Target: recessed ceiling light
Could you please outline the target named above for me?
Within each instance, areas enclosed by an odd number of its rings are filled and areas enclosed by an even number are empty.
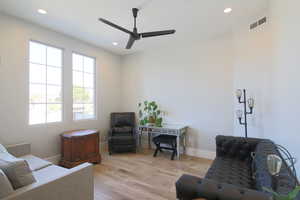
[[[47,11],[43,9],[38,9],[38,13],[43,14],[47,14]]]
[[[224,11],[224,13],[231,13],[232,12],[232,8],[225,8]]]
[[[119,45],[118,44],[118,42],[113,42],[112,44],[115,46]]]

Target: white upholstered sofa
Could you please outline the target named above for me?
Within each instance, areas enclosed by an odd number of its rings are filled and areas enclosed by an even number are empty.
[[[83,164],[71,169],[67,169],[54,165],[47,161],[41,159],[32,155],[31,154],[31,149],[30,144],[18,144],[20,145],[7,146],[7,151],[11,154],[17,157],[24,159],[28,162],[30,168],[33,172],[33,175],[37,182],[15,190],[14,192],[3,198],[3,200],[93,200],[94,198],[93,166],[87,163]]]

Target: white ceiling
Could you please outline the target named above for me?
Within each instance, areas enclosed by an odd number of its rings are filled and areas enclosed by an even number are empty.
[[[251,18],[267,7],[267,0],[0,0],[0,11],[55,30],[101,47],[118,54],[126,54],[151,48],[158,48],[164,45],[177,44],[199,40],[204,40],[231,30],[233,25],[237,22]],[[164,36],[157,38],[146,38],[136,42],[131,51],[124,50],[128,39],[128,35],[99,22],[97,18],[102,17],[107,19],[130,30],[133,28],[133,19],[131,11],[132,7],[141,7],[138,20],[138,28],[139,32],[152,31],[168,29],[177,29],[176,34],[171,36]],[[39,7],[48,11],[48,15],[43,15],[36,13]],[[230,14],[224,14],[223,9],[230,6],[234,11]],[[116,47],[111,44],[116,41],[120,44]]]

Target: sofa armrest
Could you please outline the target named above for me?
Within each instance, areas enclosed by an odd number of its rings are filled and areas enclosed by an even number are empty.
[[[218,183],[212,180],[208,179],[203,179],[196,177],[188,175],[183,175],[176,183],[177,198],[181,200],[192,200],[198,198],[202,198],[212,200],[270,200],[273,198],[269,194],[254,190],[242,188],[229,184]]]
[[[2,200],[33,200],[37,199],[48,200],[94,200],[94,186],[93,167],[90,163],[85,163],[71,169],[65,174],[58,178],[44,182],[37,182],[33,184],[24,187],[17,190],[12,194]]]
[[[10,145],[6,146],[7,151],[11,154],[17,157],[20,157],[26,155],[31,154],[31,144],[27,143],[22,143],[20,144]]]

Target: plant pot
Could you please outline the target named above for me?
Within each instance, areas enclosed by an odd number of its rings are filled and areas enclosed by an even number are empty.
[[[155,124],[156,121],[154,117],[152,116],[150,116],[149,119],[149,124]]]
[[[147,123],[147,127],[148,126],[152,127],[155,126],[155,123]]]

